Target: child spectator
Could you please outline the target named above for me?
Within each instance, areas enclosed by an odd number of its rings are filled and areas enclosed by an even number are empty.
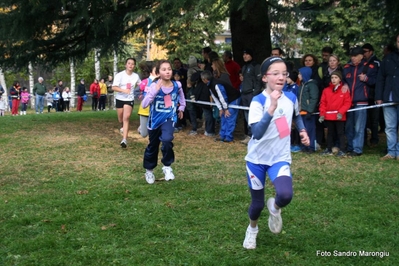
[[[24,87],[22,88],[21,97],[22,109],[20,114],[22,115],[26,115],[26,112],[29,100],[30,100],[30,95],[26,87]]]
[[[219,115],[221,119],[221,125],[219,135],[218,141],[227,142],[233,142],[233,134],[235,129],[237,116],[238,116],[238,109],[229,107],[231,105],[239,105],[241,100],[240,96],[240,92],[231,85],[224,81],[220,79],[215,79],[209,71],[205,71],[201,73],[201,78],[203,82],[207,85],[210,91],[212,99],[213,99],[219,111]]]
[[[61,95],[60,95],[58,87],[55,87],[52,94],[53,98],[53,108],[54,108],[56,112],[58,112],[60,108],[59,107],[59,101],[61,97]]]
[[[20,85],[18,81],[16,81],[15,83],[14,81],[13,87],[11,87],[10,91],[10,95],[12,99],[12,111],[11,109],[12,116],[17,116],[18,114],[18,110],[20,102],[21,96],[21,90]]]
[[[186,119],[186,115],[187,114],[183,113],[183,117],[180,119],[179,117],[175,125],[175,129],[174,130],[176,133],[182,130],[183,128],[183,127],[187,126]],[[176,81],[180,81],[182,78],[182,72],[181,74],[180,70],[174,70],[173,73],[173,80]],[[185,91],[184,92],[185,94]]]
[[[340,147],[340,151],[336,154],[340,157],[345,156],[345,135],[344,131],[345,127],[346,115],[351,106],[351,99],[350,94],[348,90],[342,90],[343,85],[342,78],[342,71],[335,71],[331,73],[331,81],[330,86],[324,89],[322,95],[319,109],[320,113],[319,121],[321,124],[324,120],[328,128],[327,137],[327,146],[326,150],[321,153],[324,155],[333,155],[332,150],[334,142],[334,136],[338,136]]]
[[[301,82],[300,88],[298,92],[299,105],[302,118],[310,140],[310,146],[306,147],[302,145],[302,151],[312,153],[316,150],[316,116],[312,114],[317,110],[317,105],[319,101],[319,92],[317,80],[311,79],[312,73],[312,69],[306,66],[299,69],[299,73],[298,78]]]
[[[64,104],[63,108],[64,112],[70,112],[70,104],[71,94],[69,88],[70,87],[65,87],[65,88],[62,94],[63,102],[63,106]]]
[[[248,151],[245,158],[246,164],[247,180],[251,196],[251,204],[248,212],[250,223],[246,231],[245,239],[242,246],[246,249],[256,249],[256,239],[258,232],[258,221],[262,211],[265,206],[265,193],[266,175],[267,173],[276,191],[276,196],[272,197],[267,200],[267,206],[269,213],[268,225],[271,232],[277,234],[281,232],[282,226],[281,209],[289,204],[293,195],[292,177],[290,169],[290,165],[292,161],[290,150],[290,128],[293,120],[294,120],[300,132],[302,145],[309,145],[309,139],[299,113],[298,101],[295,95],[289,92],[282,92],[288,74],[286,65],[280,57],[270,57],[265,59],[260,68],[260,72],[262,77],[262,81],[266,83],[266,88],[259,94],[254,97],[250,105],[249,111],[248,122],[252,129],[252,136],[248,143]]]
[[[0,116],[4,116],[5,114],[6,100],[4,96],[0,95]]]
[[[52,107],[53,109],[53,91],[51,88],[45,95],[45,96],[47,103],[47,107],[49,113]]]
[[[289,75],[287,78],[287,83],[283,90],[285,92],[290,92],[296,95],[297,99],[298,97],[299,86],[297,85],[298,75],[298,71],[293,69],[289,71]],[[299,133],[295,125],[296,124],[293,124],[291,130],[291,152],[297,152],[301,151]]]
[[[191,82],[195,82],[195,87],[193,91],[194,96],[196,101],[209,102],[210,104],[210,99],[211,97],[209,89],[205,83],[201,81],[201,72],[197,72],[191,75]],[[199,106],[202,110],[205,122],[205,130],[204,135],[208,137],[212,137],[215,136],[215,127],[216,121],[214,117],[213,118],[212,106],[209,104],[199,104]]]
[[[158,64],[156,70],[156,74],[160,76],[151,85],[146,95],[141,104],[143,108],[150,106],[150,113],[148,125],[149,133],[149,143],[144,154],[143,165],[146,170],[145,177],[147,182],[152,185],[155,181],[155,177],[152,170],[157,166],[159,146],[162,141],[162,157],[161,161],[164,165],[162,168],[166,181],[173,180],[175,177],[172,171],[171,165],[175,159],[172,140],[173,140],[174,126],[178,118],[183,118],[183,114],[185,107],[185,98],[181,83],[177,81],[172,81],[172,66],[170,62],[166,60],[161,60]]]

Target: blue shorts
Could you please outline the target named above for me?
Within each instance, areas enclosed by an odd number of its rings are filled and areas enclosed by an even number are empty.
[[[287,176],[292,177],[290,169],[290,164],[287,162],[279,162],[270,166],[266,165],[254,164],[247,161],[246,166],[248,185],[251,189],[256,190],[260,190],[264,188],[266,179],[266,173],[267,173],[272,183],[275,179],[280,176]]]

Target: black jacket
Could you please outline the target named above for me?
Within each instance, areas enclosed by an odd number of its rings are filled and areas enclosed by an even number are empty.
[[[220,84],[221,85],[224,87],[226,93],[227,99],[226,103],[230,103],[240,97],[240,92],[231,85],[224,81],[220,79],[211,78],[213,79],[208,83],[208,87],[214,96],[219,98],[218,94],[216,91],[215,86]]]
[[[80,96],[84,96],[86,93],[86,89],[84,84],[80,83],[78,86],[77,91],[77,95]]]
[[[241,89],[242,94],[247,94],[251,93],[255,95],[259,94],[262,90],[262,85],[260,69],[260,65],[258,64],[252,60],[252,61],[248,62],[244,65],[242,69],[243,81],[241,85],[242,91]]]
[[[397,50],[389,54],[385,57],[381,63],[379,71],[377,77],[375,92],[375,100],[381,100],[384,102],[399,102],[399,51]],[[392,100],[390,100],[390,96],[392,93]]]

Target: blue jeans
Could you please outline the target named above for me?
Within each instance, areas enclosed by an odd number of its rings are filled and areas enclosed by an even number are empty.
[[[305,115],[301,115],[303,122],[309,138],[310,143],[309,147],[307,147],[302,144],[301,145],[302,149],[306,151],[315,151],[316,149],[316,120],[317,116],[315,115],[313,115],[309,118],[311,119],[307,119]]]
[[[44,112],[43,111],[44,105],[44,95],[40,95],[36,94],[36,100],[35,107],[36,113],[38,113],[40,108],[40,113]]]
[[[391,106],[383,107],[384,118],[386,126],[385,130],[387,141],[387,146],[388,154],[392,156],[399,156],[399,148],[398,135],[399,113],[399,105],[394,105],[396,106]]]
[[[214,120],[212,109],[206,108],[202,108],[205,121],[205,131],[210,134],[215,134],[215,118]]]
[[[229,117],[225,117],[225,115],[221,115],[221,126],[219,134],[221,139],[223,139],[229,142],[233,141],[233,134],[236,126],[236,122],[238,114],[239,109],[232,108],[228,108],[230,115]],[[240,103],[240,98],[237,99],[229,103],[229,105],[239,105]]]
[[[347,119],[346,123],[345,132],[347,139],[347,151],[349,152],[353,151],[359,154],[363,153],[364,137],[364,131],[366,123],[367,115],[367,110],[365,109],[363,110],[353,111],[347,113]],[[351,109],[356,109],[362,107],[366,107],[363,105],[359,106],[356,106]]]

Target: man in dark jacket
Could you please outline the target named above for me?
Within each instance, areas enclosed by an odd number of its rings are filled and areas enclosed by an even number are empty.
[[[207,85],[210,91],[211,96],[219,110],[219,114],[221,119],[221,126],[219,134],[220,136],[219,141],[228,142],[233,142],[233,134],[235,129],[237,116],[238,116],[238,108],[231,108],[230,105],[239,105],[240,101],[240,92],[231,85],[219,79],[214,79],[212,73],[209,71],[205,71],[201,73],[201,78],[203,82]]]
[[[196,101],[207,102],[211,103],[210,102],[211,97],[209,89],[206,84],[202,81],[201,76],[201,72],[196,72],[191,75],[191,82],[195,84],[195,86],[193,89],[193,93]],[[205,124],[205,131],[204,135],[210,137],[216,136],[215,135],[215,127],[216,121],[214,117],[213,118],[213,113],[212,106],[209,104],[198,104],[198,106],[203,109],[202,110],[204,116]]]
[[[84,95],[86,95],[85,81],[84,79],[81,79],[77,89],[78,102],[77,107],[77,111],[82,111],[82,108],[84,100],[83,99]]]
[[[380,67],[376,84],[375,99],[377,104],[388,103],[393,103],[391,102],[399,103],[399,51],[397,50],[396,51],[389,53],[383,60]],[[380,159],[387,160],[394,159],[399,160],[398,124],[399,118],[399,105],[393,105],[384,107],[383,106],[384,118],[386,125],[385,132],[386,134],[388,151],[386,155]],[[397,49],[399,48],[399,35],[397,35],[396,40]]]
[[[357,109],[368,106],[368,97],[371,86],[375,85],[377,74],[377,67],[371,64],[369,65],[366,73],[362,73],[367,63],[363,55],[363,48],[359,47],[355,47],[350,52],[351,61],[343,67],[344,81],[349,87],[352,100],[352,109]],[[348,112],[345,131],[347,138],[347,150],[350,156],[358,156],[362,155],[364,143],[364,132],[367,116],[367,110],[365,109]]]
[[[370,146],[376,146],[379,141],[378,130],[379,132],[379,116],[380,108],[373,108],[367,110],[367,119],[365,131],[365,138],[364,143],[367,144],[367,128],[371,129]],[[367,74],[368,69],[371,64],[377,69],[377,74],[381,63],[374,53],[374,49],[372,45],[367,43],[362,46],[366,63],[363,69],[362,73]],[[375,105],[375,84],[369,86],[369,92],[368,99],[369,105]]]
[[[254,96],[260,93],[262,89],[262,85],[260,73],[260,65],[253,60],[253,50],[248,48],[243,51],[243,58],[245,63],[242,69],[243,80],[241,86],[241,106],[249,107],[253,97]],[[252,134],[250,127],[248,124],[248,115],[249,111],[244,109],[245,122],[247,135],[245,139],[240,143],[247,144],[251,138]]]

